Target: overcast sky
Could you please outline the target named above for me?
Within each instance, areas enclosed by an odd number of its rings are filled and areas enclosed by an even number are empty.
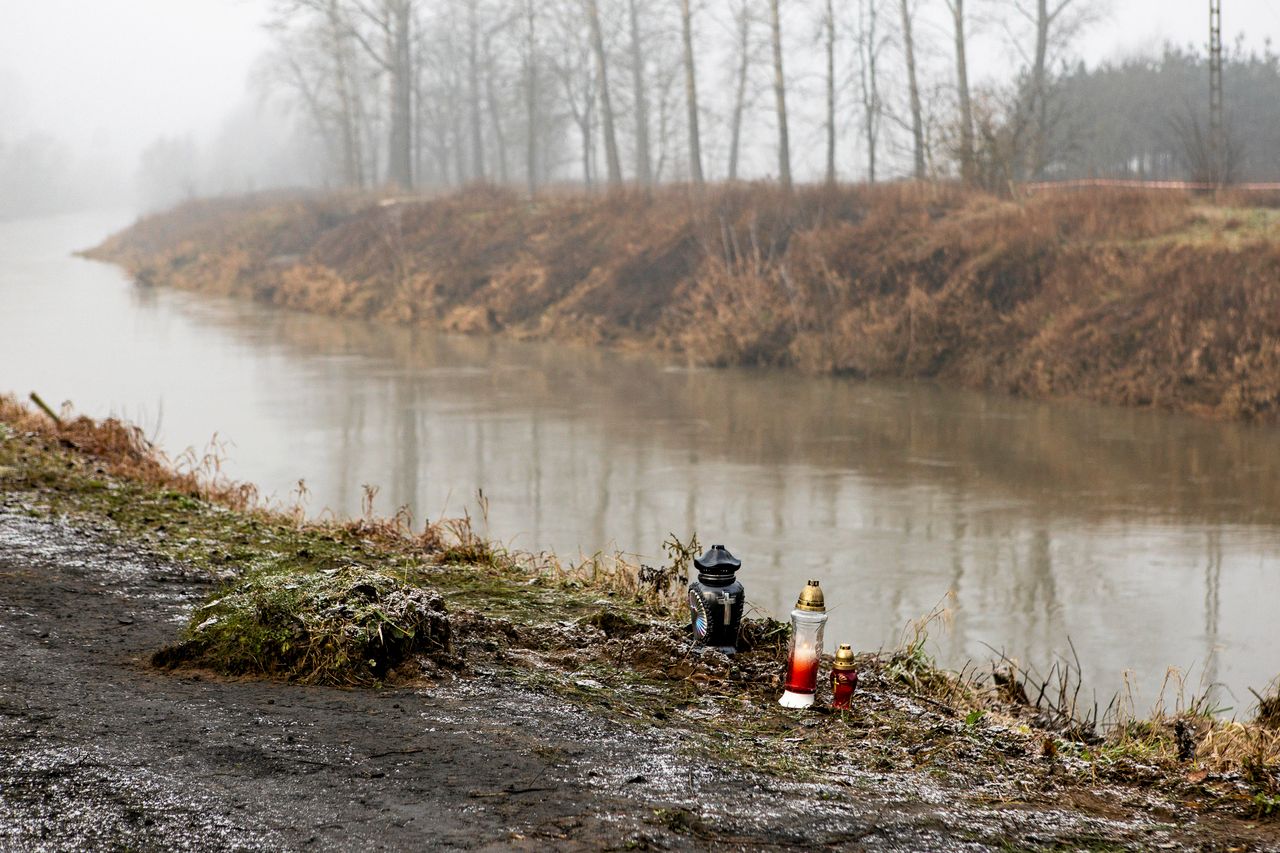
[[[255,60],[269,45],[262,27],[268,0],[0,0],[0,120],[22,129],[47,131],[77,146],[94,146],[122,154],[133,153],[160,134],[194,133],[199,138],[212,134],[236,103],[246,96],[248,76]],[[1163,41],[1204,44],[1207,15],[1206,0],[1114,0],[1108,20],[1090,30],[1077,49],[1090,64],[1107,58],[1157,49]],[[1266,38],[1280,35],[1280,0],[1224,0],[1224,27],[1227,41],[1244,32],[1247,44],[1260,48]],[[973,59],[980,73],[995,74],[1011,65],[1007,53],[988,39]]]

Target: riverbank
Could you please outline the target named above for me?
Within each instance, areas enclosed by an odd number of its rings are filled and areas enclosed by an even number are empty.
[[[1280,219],[1275,210],[1200,203],[1187,196],[1105,191],[1041,195],[1017,203],[948,186],[895,185],[875,187],[809,188],[789,197],[767,187],[717,188],[695,199],[680,190],[599,196],[549,194],[532,202],[501,190],[481,188],[428,200],[343,195],[267,196],[198,201],[143,219],[86,254],[122,265],[141,283],[236,295],[308,311],[422,324],[449,330],[654,348],[683,353],[694,362],[715,365],[783,365],[810,372],[869,377],[935,378],[948,383],[1033,397],[1072,398],[1183,411],[1219,418],[1274,421],[1280,413]]]
[[[461,843],[470,827],[479,843],[560,840],[585,846],[802,845],[856,842],[905,849],[968,843],[978,847],[1219,846],[1270,849],[1280,845],[1280,733],[1266,724],[1214,721],[1200,704],[1153,720],[1113,717],[1103,726],[1052,686],[1048,694],[985,669],[960,676],[939,671],[927,657],[927,626],[892,653],[860,655],[863,679],[853,713],[785,712],[776,705],[785,634],[775,623],[753,621],[744,652],[732,659],[689,654],[678,601],[689,549],[672,542],[669,564],[643,573],[618,561],[573,566],[498,549],[455,520],[410,530],[404,518],[319,524],[257,506],[251,489],[216,479],[216,465],[176,472],[127,425],[78,419],[60,425],[7,399],[0,406],[0,546],[4,685],[0,806],[14,847],[40,837],[82,838],[95,814],[110,840],[136,828],[158,839],[203,825],[278,832],[258,840],[296,847],[309,831],[330,846],[364,838],[379,827],[407,841],[449,810],[468,815],[442,828],[443,844]],[[39,804],[34,794],[57,778],[61,810]],[[262,792],[261,818],[237,817]],[[139,742],[139,730],[168,733],[151,747]],[[354,784],[362,792],[358,803],[342,793]],[[340,798],[331,822],[319,816]],[[410,615],[425,629],[404,632]],[[362,685],[354,693],[324,685]]]

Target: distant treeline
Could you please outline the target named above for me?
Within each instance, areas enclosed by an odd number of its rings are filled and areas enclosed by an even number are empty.
[[[484,182],[536,189],[547,182],[610,185],[770,178],[788,187],[796,179],[951,178],[997,190],[1019,181],[1100,175],[1170,177],[1219,181],[1276,176],[1280,70],[1274,53],[1232,55],[1225,73],[1229,127],[1225,157],[1214,157],[1207,130],[1208,68],[1204,55],[1181,49],[1092,69],[1069,64],[1074,48],[1106,16],[1102,0],[987,0],[977,11],[963,0],[727,0],[714,4],[672,0],[276,0],[272,29],[275,45],[260,78],[269,91],[286,102],[324,152],[324,186],[430,188]],[[968,56],[993,48],[1023,59],[1001,83],[971,81]],[[1000,26],[977,26],[979,16]]]
[[[1204,162],[1208,140],[1208,57],[1187,49],[1167,48],[1160,58],[1136,58],[1090,70],[1079,66],[1056,81],[1059,120],[1053,134],[1054,159],[1047,171],[1050,177],[1114,177],[1160,179],[1201,179],[1210,166]],[[1280,180],[1280,56],[1268,49],[1261,54],[1236,51],[1225,59],[1224,80],[1227,179],[1249,181]]]

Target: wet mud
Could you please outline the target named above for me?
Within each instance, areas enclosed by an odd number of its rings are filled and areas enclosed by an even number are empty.
[[[587,766],[612,749],[605,729],[584,745],[585,721],[547,697],[511,696],[477,683],[462,691],[348,691],[159,673],[144,663],[152,651],[175,634],[193,606],[209,592],[207,580],[171,564],[139,558],[103,544],[90,532],[2,512],[0,527],[0,849],[176,848],[425,847],[543,846],[547,840],[590,848],[675,835],[646,823],[645,799],[609,797]],[[634,775],[653,771],[639,754],[629,763]]]

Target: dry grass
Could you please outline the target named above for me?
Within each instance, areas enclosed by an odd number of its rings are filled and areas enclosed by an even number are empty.
[[[34,433],[72,449],[100,464],[111,474],[239,510],[249,510],[258,507],[257,487],[229,480],[221,471],[222,450],[215,436],[203,455],[190,449],[175,459],[169,459],[147,439],[140,428],[114,418],[96,420],[83,416],[53,418],[39,410],[30,408],[11,395],[0,395],[0,420],[18,431]]]
[[[1010,726],[1021,726],[1044,735],[1044,757],[1056,758],[1061,751],[1091,760],[1096,772],[1118,779],[1140,777],[1155,765],[1168,777],[1198,784],[1213,776],[1221,780],[1240,779],[1246,785],[1252,808],[1262,815],[1280,811],[1280,730],[1276,716],[1280,709],[1280,679],[1259,695],[1256,715],[1250,720],[1226,719],[1209,694],[1190,694],[1181,671],[1170,668],[1154,706],[1144,716],[1135,713],[1131,694],[1114,697],[1104,709],[1081,702],[1082,674],[1077,659],[1057,661],[1043,675],[1002,655],[982,667],[953,672],[940,669],[926,650],[931,628],[946,627],[950,616],[944,602],[924,617],[909,624],[898,647],[869,663],[885,677],[905,687],[920,699],[946,707],[970,721],[987,719]]]
[[[553,554],[540,554],[528,562],[555,585],[570,588],[592,589],[642,606],[656,614],[665,615],[684,614],[686,592],[694,559],[701,551],[696,534],[684,542],[672,533],[662,545],[669,562],[658,567],[638,563],[623,553],[606,554],[598,553],[574,562],[564,562]]]
[[[1258,705],[1256,719],[1258,723],[1271,729],[1280,730],[1280,678],[1270,684],[1263,694],[1253,693],[1258,701]]]
[[[531,202],[507,191],[482,187],[443,197],[378,204],[364,196],[278,196],[198,202],[141,221],[90,254],[125,264],[141,282],[243,295],[310,311],[429,324],[457,331],[636,343],[679,350],[708,365],[761,364],[865,376],[929,377],[1032,396],[1074,396],[1109,402],[1177,409],[1226,418],[1275,419],[1280,411],[1280,232],[1270,211],[1225,196],[1218,204],[1186,196],[1121,190],[1037,195],[1017,203],[947,185],[902,184],[872,187],[805,188],[789,196],[768,185],[720,187],[696,196],[682,189],[591,196],[558,192]]]
[[[32,434],[47,442],[71,450],[95,464],[105,473],[236,511],[288,521],[295,529],[353,536],[377,545],[390,546],[443,563],[506,569],[516,565],[516,557],[476,532],[470,515],[427,521],[417,530],[405,507],[388,517],[379,516],[372,510],[377,487],[365,486],[364,512],[360,518],[329,521],[306,521],[304,507],[307,487],[300,481],[292,507],[269,506],[262,501],[255,485],[234,481],[221,469],[226,447],[215,435],[202,453],[190,448],[172,459],[148,440],[139,427],[113,418],[95,420],[86,416],[61,416],[57,420],[7,394],[0,394],[0,420],[16,432]]]

